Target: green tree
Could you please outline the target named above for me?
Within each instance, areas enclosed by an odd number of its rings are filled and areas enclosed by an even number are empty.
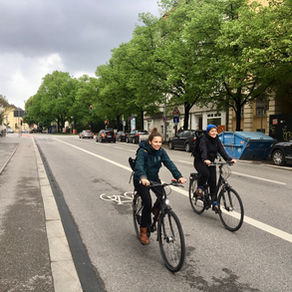
[[[278,22],[283,15],[284,8],[271,1],[269,7],[264,7],[256,3],[250,4],[245,0],[206,0],[192,2],[193,8],[188,11],[188,15],[191,20],[184,30],[185,39],[192,47],[199,66],[201,75],[207,77],[208,90],[211,98],[206,98],[206,103],[211,101],[219,109],[232,107],[236,114],[236,130],[240,130],[241,114],[243,105],[257,99],[262,99],[266,97],[275,79],[275,73],[286,63],[291,62],[291,36],[285,33],[289,26],[286,22],[291,24],[291,20],[286,19],[278,26]],[[274,45],[280,41],[281,45]],[[281,53],[277,52],[280,48]]]
[[[98,80],[95,78],[89,77],[86,75],[84,75],[77,80],[76,81],[75,92],[75,96],[74,101],[69,111],[69,115],[70,117],[69,121],[73,123],[73,127],[79,131],[86,128],[89,128],[94,131],[97,129],[97,125],[98,117],[96,108],[97,107],[93,105],[97,102],[99,95]]]
[[[27,119],[35,123],[39,123],[48,127],[49,127],[52,122],[57,122],[58,131],[59,133],[64,126],[65,121],[71,119],[70,110],[74,102],[75,96],[76,81],[67,73],[63,72],[55,71],[51,74],[48,74],[44,77],[41,85],[36,94],[33,98],[26,103],[27,113],[28,116]]]
[[[9,107],[10,106],[6,98],[6,97],[1,94],[0,95],[0,125],[2,124],[4,117],[4,113],[5,109]]]
[[[161,63],[166,76],[164,82],[165,95],[170,96],[169,102],[170,106],[183,104],[185,113],[184,118],[184,129],[188,128],[189,118],[189,113],[194,104],[199,102],[204,94],[206,82],[204,76],[199,74],[200,70],[197,64],[197,59],[193,51],[193,47],[186,40],[184,33],[183,34],[185,28],[191,20],[187,13],[193,7],[186,1],[161,1],[161,4],[164,9],[169,9],[165,13],[163,18],[160,19],[159,26],[160,37],[157,41],[156,58],[156,62]]]

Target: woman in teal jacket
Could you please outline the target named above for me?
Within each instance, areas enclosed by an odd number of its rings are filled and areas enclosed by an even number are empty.
[[[147,235],[147,227],[151,225],[151,210],[156,216],[160,207],[159,199],[163,193],[163,187],[156,187],[152,188],[157,197],[157,199],[152,210],[152,204],[149,186],[151,181],[161,183],[158,174],[163,163],[170,171],[174,177],[180,183],[185,183],[186,179],[182,177],[181,173],[170,159],[165,150],[161,148],[162,144],[162,136],[155,127],[150,134],[148,140],[140,142],[140,149],[138,150],[134,175],[134,183],[135,189],[141,197],[143,202],[143,206],[140,230],[140,240],[142,244],[149,244],[150,241]]]

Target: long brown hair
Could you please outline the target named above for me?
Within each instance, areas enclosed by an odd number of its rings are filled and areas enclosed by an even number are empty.
[[[157,128],[153,128],[151,132],[148,137],[148,142],[153,142],[151,141],[155,138],[153,137],[161,137],[162,139],[163,141],[163,139],[162,135],[158,132]]]

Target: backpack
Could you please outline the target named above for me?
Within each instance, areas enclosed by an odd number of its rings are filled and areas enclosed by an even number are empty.
[[[193,142],[192,151],[192,156],[196,157],[199,156],[200,152],[199,151],[199,144],[201,139],[204,135],[197,136],[196,134],[196,139],[194,143]]]
[[[134,172],[137,158],[138,151],[143,147],[139,147],[136,152],[135,157],[136,158],[129,157],[128,160],[130,166],[133,172]],[[143,148],[144,152],[143,151],[144,155],[144,161],[146,161],[148,156],[148,154],[147,150]]]

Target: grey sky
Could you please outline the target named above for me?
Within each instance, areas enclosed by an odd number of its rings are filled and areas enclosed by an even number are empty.
[[[156,0],[24,0],[0,0],[0,94],[5,95],[9,102],[24,108],[24,101],[35,94],[42,81],[42,77],[55,70],[65,71],[76,77],[85,73],[93,76],[97,66],[106,63],[111,55],[111,50],[123,42],[130,41],[135,25],[139,24],[138,13],[149,12],[157,16],[160,14]]]

